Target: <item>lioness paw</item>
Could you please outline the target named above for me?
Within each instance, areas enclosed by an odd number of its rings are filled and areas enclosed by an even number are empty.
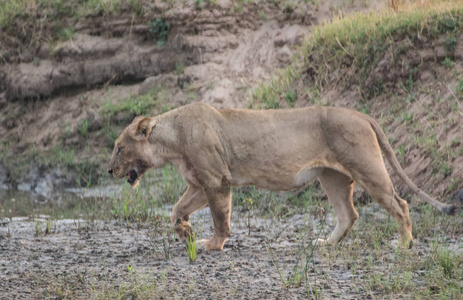
[[[205,239],[200,239],[202,240],[199,240],[196,242],[196,246],[198,250],[207,250],[206,247],[206,242],[209,240]]]
[[[399,247],[401,246],[399,241],[398,240],[394,240],[390,242],[390,243],[391,248],[395,248],[394,249]]]
[[[405,249],[411,249],[413,246],[413,241],[409,241],[401,242],[398,240],[394,240],[390,242],[390,247],[395,249],[401,247]]]
[[[313,247],[314,246],[318,246],[322,247],[328,245],[328,241],[324,239],[318,238],[312,242]]]

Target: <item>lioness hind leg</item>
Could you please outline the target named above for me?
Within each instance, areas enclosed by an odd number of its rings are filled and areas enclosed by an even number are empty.
[[[359,217],[359,216],[353,205],[352,194],[353,196],[353,182],[351,178],[337,171],[330,169],[325,169],[319,177],[320,182],[328,197],[329,202],[333,206],[337,219],[336,227],[327,240],[321,239],[317,239],[317,244],[322,245],[326,244],[331,245],[338,245],[347,235]]]
[[[407,248],[411,247],[413,243],[412,230],[412,226],[409,214],[408,206],[407,202],[399,197],[394,190],[391,180],[384,165],[378,168],[377,176],[367,177],[369,178],[364,177],[358,180],[359,183],[371,197],[387,211],[395,220],[398,226],[401,244]]]
[[[187,190],[183,195],[178,202],[173,208],[171,215],[171,224],[173,228],[175,228],[177,234],[180,240],[185,241],[188,237],[193,235],[193,231],[189,222],[189,216],[196,211],[207,206],[207,199],[204,190],[201,188],[190,185]]]
[[[206,189],[207,197],[213,220],[214,226],[214,233],[212,238],[208,240],[202,240],[198,241],[199,247],[204,246],[206,250],[222,250],[225,242],[231,233],[230,223],[231,209],[232,195],[229,185],[224,185],[220,188]]]

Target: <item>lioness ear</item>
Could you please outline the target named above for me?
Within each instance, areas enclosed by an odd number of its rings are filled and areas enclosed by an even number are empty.
[[[140,124],[141,119],[142,120],[146,118],[143,116],[139,116],[135,117],[132,121],[130,125],[134,125],[136,126],[139,122]]]
[[[145,118],[141,119],[140,117],[140,121],[136,125],[135,133],[134,131],[135,138],[140,139],[146,139],[150,134],[156,123],[156,120],[152,118]]]

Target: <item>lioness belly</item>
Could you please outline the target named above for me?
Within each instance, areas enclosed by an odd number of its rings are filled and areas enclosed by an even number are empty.
[[[323,168],[304,168],[294,172],[280,172],[276,170],[273,172],[261,172],[254,170],[247,172],[235,171],[231,173],[232,177],[232,186],[238,186],[253,185],[257,187],[269,190],[286,191],[298,190],[304,187],[311,182],[317,179],[323,170]]]

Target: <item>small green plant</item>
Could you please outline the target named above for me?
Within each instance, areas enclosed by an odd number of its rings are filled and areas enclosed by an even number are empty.
[[[195,8],[199,9],[203,8],[205,4],[205,0],[194,0],[194,2]]]
[[[197,240],[195,234],[191,234],[193,235],[188,235],[186,243],[186,245],[188,256],[189,262],[191,263],[195,262],[195,261],[197,257]]]
[[[34,57],[33,59],[33,63],[32,61],[33,66],[37,67],[40,66],[40,58],[38,57]]]
[[[51,220],[49,219],[47,219],[46,222],[45,234],[47,235],[51,233]]]
[[[157,42],[158,46],[162,46],[166,44],[168,35],[168,32],[170,28],[170,23],[166,23],[166,22],[159,18],[157,18],[154,22],[149,20],[148,25],[148,30],[157,40]]]
[[[176,74],[179,75],[180,75],[184,73],[185,65],[183,62],[178,62],[175,64]]]
[[[439,172],[445,176],[443,177],[448,177],[450,174],[451,176],[451,174],[453,170],[451,166],[446,163],[442,163],[439,167]]]
[[[398,147],[398,155],[400,159],[401,163],[403,163],[405,158],[405,146],[406,145],[402,144]]]
[[[60,28],[57,30],[57,34],[60,39],[64,41],[69,40],[73,38],[75,34],[75,30],[73,28],[63,27],[65,28]]]
[[[454,60],[453,62],[451,58],[447,57],[442,61],[442,65],[447,68],[450,68],[454,66],[455,64]]]
[[[78,128],[79,133],[85,138],[87,137],[89,132],[88,131],[88,126],[89,124],[87,119],[85,119],[80,125]]]
[[[293,267],[291,274],[289,274],[287,279],[286,282],[288,287],[299,287],[301,284],[304,277],[304,268],[298,263],[296,263]]]
[[[255,204],[252,198],[245,198],[244,203],[247,209],[247,219],[248,235],[250,235],[251,231],[251,223],[252,211]]]
[[[412,91],[414,83],[413,78],[412,72],[411,74],[410,72],[409,77],[406,82],[406,88],[407,92],[411,93],[410,92]]]
[[[235,12],[238,14],[242,14],[244,10],[243,4],[239,2],[237,2],[234,7]]]
[[[448,52],[452,53],[454,52],[458,41],[456,37],[452,35],[448,35],[444,42],[445,47]]]
[[[170,259],[171,249],[171,245],[174,240],[174,232],[169,224],[166,229],[165,224],[159,216],[155,216],[157,217],[152,218],[151,226],[152,230],[149,231],[148,235],[150,244],[152,247],[155,255],[158,259],[162,259],[167,261]],[[159,236],[161,237],[161,241],[159,241]]]
[[[437,252],[437,257],[438,261],[436,262],[438,263],[442,270],[443,275],[448,278],[452,278],[454,272],[455,264],[456,257],[455,257],[449,253],[451,252],[447,249],[442,249]]]
[[[414,117],[414,113],[408,113],[408,111],[404,110],[402,114],[399,119],[401,123],[407,123],[412,122]]]
[[[35,236],[39,236],[42,232],[41,226],[41,222],[37,221],[35,223]]]
[[[286,100],[290,106],[294,106],[295,103],[297,99],[297,94],[295,90],[291,89],[286,92],[285,97]]]
[[[369,102],[361,103],[358,102],[356,105],[356,109],[361,112],[367,115],[369,115],[370,111],[370,104]]]
[[[136,270],[135,266],[131,267],[133,266],[127,265],[127,271],[131,279],[135,279],[134,278],[136,274]]]
[[[458,79],[456,90],[457,94],[460,95],[463,93],[463,79],[459,78],[461,79]]]
[[[415,93],[409,93],[411,94],[407,95],[406,100],[405,100],[407,104],[410,104],[416,101],[417,97]]]

